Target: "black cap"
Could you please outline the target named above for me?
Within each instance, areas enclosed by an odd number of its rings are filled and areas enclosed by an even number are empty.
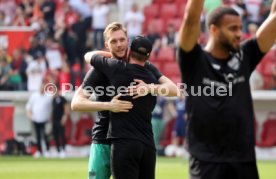
[[[130,47],[131,51],[138,53],[145,56],[149,57],[152,50],[152,44],[149,40],[149,39],[143,36],[136,36],[132,42]]]

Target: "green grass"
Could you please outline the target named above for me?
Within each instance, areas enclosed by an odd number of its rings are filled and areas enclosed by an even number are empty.
[[[34,159],[31,157],[0,157],[0,179],[60,179],[87,179],[87,166],[88,158],[78,158],[56,159]],[[156,175],[156,179],[188,179],[188,164],[187,160],[176,158],[158,158],[157,161]],[[276,161],[258,161],[258,166],[261,179],[276,179]]]

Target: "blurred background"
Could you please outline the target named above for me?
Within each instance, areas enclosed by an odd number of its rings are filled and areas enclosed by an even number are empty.
[[[102,33],[107,24],[113,21],[118,21],[124,24],[128,31],[130,41],[134,36],[142,34],[147,36],[153,44],[153,52],[150,57],[150,61],[165,75],[177,83],[182,82],[175,55],[177,32],[181,23],[187,0],[40,0],[0,0],[0,155],[32,155],[36,152],[34,130],[26,115],[25,109],[26,103],[32,93],[39,90],[42,82],[58,84],[70,104],[75,88],[70,88],[64,84],[71,84],[76,87],[80,85],[84,76],[90,67],[84,63],[83,55],[88,51],[104,49]],[[258,159],[276,159],[276,43],[251,75],[250,84],[252,89],[255,111],[256,150]],[[188,154],[185,149],[185,104],[184,99],[168,98],[158,98],[152,121],[156,147],[160,156],[178,156],[187,158]],[[269,13],[271,0],[206,0],[201,18],[201,30],[199,42],[204,47],[208,34],[205,27],[205,18],[211,10],[221,5],[231,6],[241,14],[243,22],[243,40],[253,37],[259,26]],[[66,147],[66,155],[71,157],[88,156],[91,139],[91,129],[96,118],[95,113],[81,113],[71,112],[65,125]],[[55,153],[51,121],[49,121],[46,128],[51,147],[51,153]]]

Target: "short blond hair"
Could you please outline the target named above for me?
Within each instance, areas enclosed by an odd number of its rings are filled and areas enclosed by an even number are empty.
[[[122,30],[125,34],[127,37],[127,31],[126,29],[121,23],[117,22],[113,22],[109,24],[108,25],[105,29],[103,33],[104,35],[104,40],[107,41],[109,37],[109,34],[112,32],[119,31],[117,30]]]

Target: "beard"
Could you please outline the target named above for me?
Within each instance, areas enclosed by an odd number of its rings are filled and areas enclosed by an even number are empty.
[[[221,33],[218,39],[219,39],[219,41],[222,47],[228,51],[235,52],[239,51],[240,50],[240,46],[239,44],[236,46],[233,45],[233,43],[231,43],[231,40],[227,39],[225,35],[222,33]],[[240,40],[238,37],[236,40],[240,41]]]
[[[221,42],[221,44],[223,47],[223,48],[227,49],[227,50],[232,52],[236,52],[240,50],[240,45],[236,46],[236,47],[231,44],[232,43],[226,42]]]

